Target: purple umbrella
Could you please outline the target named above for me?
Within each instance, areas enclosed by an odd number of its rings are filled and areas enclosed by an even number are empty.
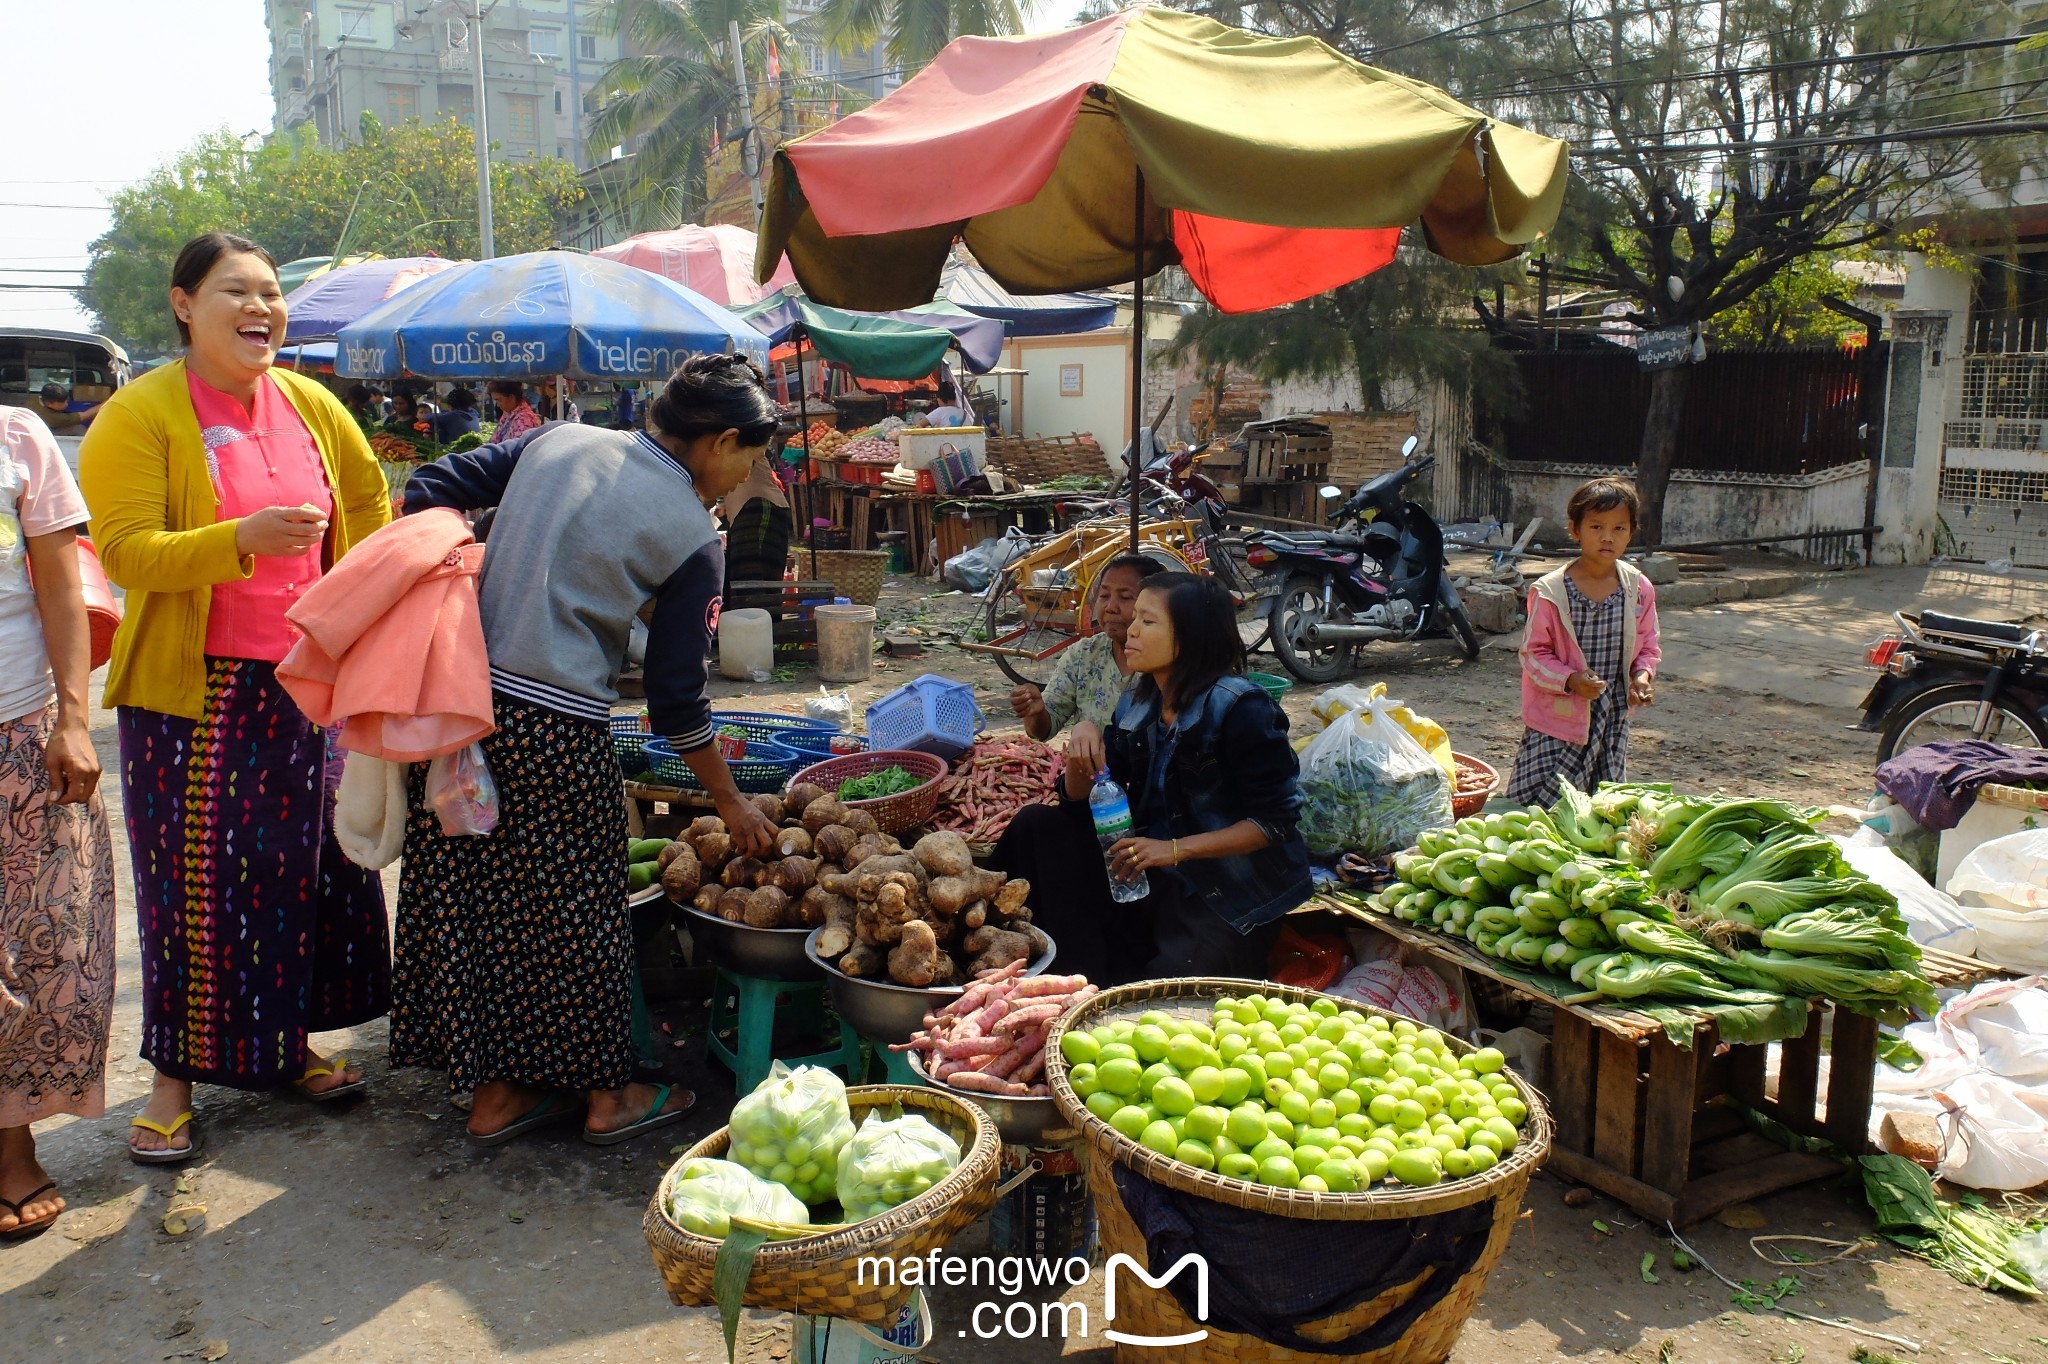
[[[379,259],[336,268],[307,281],[287,296],[288,320],[286,342],[336,337],[340,330],[395,294],[420,281],[460,263],[429,254],[421,257]]]

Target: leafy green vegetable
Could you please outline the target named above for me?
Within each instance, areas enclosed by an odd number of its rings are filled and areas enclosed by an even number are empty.
[[[1880,1154],[1861,1157],[1865,1193],[1879,1233],[1963,1282],[1980,1288],[2001,1288],[2027,1296],[2039,1295],[2040,1289],[2011,1254],[2013,1239],[2037,1225],[1984,1210],[1951,1204],[1938,1198],[1928,1172],[1902,1156]]]
[[[1631,999],[1648,996],[1691,998],[1735,1004],[1763,1004],[1775,1002],[1773,995],[1736,988],[1689,964],[1675,961],[1648,959],[1628,953],[1619,953],[1604,957],[1589,974],[1586,983],[1591,988],[1611,998]]]
[[[916,789],[923,781],[898,765],[892,766],[841,782],[836,796],[842,801],[875,799],[904,793]]]
[[[1938,1012],[1938,1002],[1926,980],[1908,971],[1868,969],[1851,960],[1774,951],[1767,952],[1745,951],[1737,954],[1735,964],[1786,993],[1826,998],[1842,1004],[1910,1005],[1929,1015]]]
[[[1843,864],[1837,846],[1827,837],[1798,830],[1787,829],[1775,834],[1750,850],[1741,863],[1729,872],[1704,880],[1698,888],[1698,894],[1711,902],[1726,887],[1749,881],[1783,881],[1804,876],[1832,875]]]
[[[1869,964],[1908,971],[1921,962],[1921,949],[1905,933],[1845,907],[1804,912],[1781,919],[1761,932],[1763,946],[1801,954],[1830,955]]]
[[[1645,1284],[1657,1284],[1662,1281],[1655,1272],[1656,1256],[1654,1250],[1643,1254],[1639,1267],[1640,1277]]]

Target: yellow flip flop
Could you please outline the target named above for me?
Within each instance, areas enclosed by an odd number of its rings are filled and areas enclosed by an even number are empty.
[[[299,1081],[294,1082],[294,1087],[307,1100],[318,1103],[331,1102],[363,1091],[367,1086],[367,1075],[355,1082],[317,1091],[307,1088],[306,1081],[344,1073],[348,1068],[350,1059],[344,1054],[338,1054],[328,1059],[326,1063],[310,1065]]]
[[[202,1145],[199,1132],[195,1124],[188,1139],[189,1145],[185,1148],[166,1148],[153,1151],[142,1151],[129,1144],[129,1158],[136,1163],[146,1165],[169,1165],[182,1163],[197,1155]],[[188,1109],[170,1124],[166,1126],[144,1116],[131,1118],[131,1127],[144,1129],[161,1135],[168,1141],[182,1129],[193,1123],[194,1113]]]

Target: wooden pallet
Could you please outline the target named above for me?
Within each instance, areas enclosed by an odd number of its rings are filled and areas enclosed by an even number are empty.
[[[1712,1014],[1695,1010],[1689,1047],[1669,1038],[1663,1020],[1580,993],[1561,978],[1521,971],[1481,954],[1468,943],[1377,912],[1349,899],[1319,896],[1314,905],[1367,923],[1439,958],[1553,1007],[1547,1095],[1557,1129],[1549,1164],[1560,1174],[1609,1194],[1648,1218],[1684,1227],[1742,1201],[1836,1174],[1841,1164],[1834,1158],[1787,1150],[1752,1130],[1746,1113],[1759,1112],[1803,1136],[1823,1138],[1844,1154],[1866,1150],[1878,1031],[1875,1020],[1818,1002],[1809,1009],[1803,1033],[1775,1044],[1723,1044]],[[1995,967],[1936,951],[1927,951],[1922,970],[1940,988],[1960,988],[1997,974]],[[1825,1095],[1820,1091],[1818,1063],[1828,1036],[1829,1080]],[[1780,1049],[1775,1089],[1766,1082],[1771,1045]]]

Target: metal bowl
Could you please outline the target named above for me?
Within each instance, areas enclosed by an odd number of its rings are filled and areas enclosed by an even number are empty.
[[[779,981],[803,981],[815,978],[820,971],[815,958],[808,957],[805,943],[812,930],[804,928],[763,929],[723,919],[683,903],[676,908],[690,931],[697,950],[696,965],[717,965],[735,974]]]
[[[964,992],[961,986],[919,988],[847,976],[816,953],[815,940],[824,928],[811,930],[802,941],[802,950],[810,964],[825,975],[835,1009],[840,1017],[869,1039],[885,1044],[906,1042],[923,1027],[924,1014],[942,1009]],[[1051,965],[1057,950],[1055,943],[1026,969],[1025,975],[1039,975]]]
[[[655,885],[629,895],[627,901],[632,933],[636,947],[643,945],[671,920],[671,907],[661,886]]]
[[[926,1073],[920,1052],[907,1053],[911,1068],[922,1084],[982,1108],[996,1125],[1005,1144],[1041,1147],[1056,1144],[1060,1138],[1054,1134],[1074,1135],[1050,1094],[1039,1096],[1003,1096],[971,1092],[931,1079]]]

